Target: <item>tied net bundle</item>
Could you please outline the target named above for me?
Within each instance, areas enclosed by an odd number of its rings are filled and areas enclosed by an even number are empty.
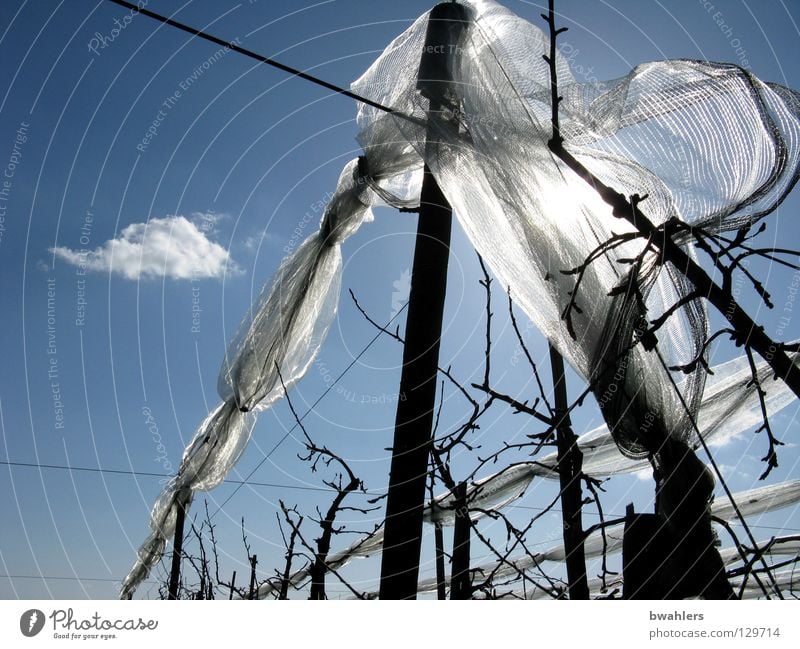
[[[525,589],[515,591],[506,596],[515,599],[542,600],[563,597],[565,593],[565,588],[554,589],[548,585],[534,582]],[[604,599],[622,590],[623,586],[623,577],[611,577],[604,580],[597,578],[589,580],[588,584],[591,598]],[[781,591],[796,592],[800,584],[800,573],[792,569],[779,571],[774,573],[775,584]],[[760,586],[751,578],[744,586],[740,599],[747,600],[764,598],[764,593]],[[744,577],[733,578],[732,583],[737,590],[741,587]]]
[[[218,390],[224,401],[199,427],[186,450],[177,474],[161,492],[152,510],[150,520],[151,534],[139,548],[136,561],[123,583],[120,598],[131,596],[163,554],[166,542],[174,533],[178,506],[189,508],[195,491],[208,491],[219,485],[236,463],[248,443],[259,411],[269,407],[302,376],[313,361],[335,316],[338,303],[341,269],[341,244],[365,222],[372,219],[371,207],[382,204],[405,207],[417,205],[422,174],[421,162],[404,143],[397,143],[348,163],[341,174],[336,191],[325,211],[318,232],[311,235],[282,264],[242,323],[224,358],[218,381]]]
[[[658,352],[638,342],[650,323],[693,289],[679,270],[659,263],[655,252],[633,236],[602,248],[614,235],[633,235],[632,227],[612,214],[596,193],[552,155],[546,144],[551,135],[549,70],[542,58],[550,44],[542,31],[491,0],[465,2],[471,21],[444,65],[452,81],[420,94],[418,75],[428,22],[427,13],[398,37],[352,87],[353,91],[394,109],[391,115],[365,105],[358,112],[359,140],[365,155],[346,166],[319,228],[279,268],[243,321],[223,360],[217,388],[227,410],[254,411],[268,407],[303,376],[319,349],[336,314],[341,270],[341,244],[372,216],[372,205],[416,206],[424,163],[429,166],[469,239],[527,316],[593,388],[610,434],[623,456],[642,460],[667,437],[695,445],[692,421],[698,414],[707,377],[700,363],[681,383],[679,398],[665,368],[694,360],[709,332],[704,304],[696,299],[676,309],[657,332]],[[783,87],[763,83],[737,66],[693,61],[666,61],[639,66],[623,79],[601,83],[576,82],[564,57],[556,56],[562,102],[560,113],[564,147],[595,175],[622,194],[648,195],[641,208],[657,226],[670,220],[721,232],[751,223],[772,211],[796,183],[800,158],[799,95]],[[183,466],[175,480],[159,497],[151,523],[153,535],[145,542],[123,592],[131,593],[161,554],[174,522],[176,493],[211,487],[203,478],[182,476]],[[231,426],[231,446],[242,450],[253,426]],[[222,480],[233,464],[209,459],[205,470]],[[524,480],[518,474],[510,487],[517,495],[524,490]],[[429,113],[433,96],[438,110]],[[593,263],[582,266],[598,250]]]
[[[207,491],[221,484],[230,469],[235,465],[249,440],[255,421],[255,415],[241,413],[233,401],[226,401],[211,412],[196,431],[184,454],[177,473],[164,488],[153,507],[150,518],[151,534],[138,550],[136,562],[123,582],[120,597],[126,599],[133,594],[137,587],[148,575],[152,567],[162,556],[167,539],[173,535],[175,530],[178,508],[182,506],[188,510],[195,491]]]
[[[326,208],[319,231],[308,237],[295,252],[285,258],[273,279],[264,288],[260,297],[245,317],[227,351],[218,377],[218,393],[223,400],[233,399],[243,411],[267,408],[302,377],[314,359],[336,314],[339,299],[342,263],[341,244],[358,230],[362,224],[373,219],[371,207],[380,203],[400,207],[417,205],[423,164],[417,158],[404,152],[405,144],[389,143],[357,160],[350,161],[342,171],[335,194]]]
[[[524,571],[533,569],[545,562],[566,562],[566,550],[562,544],[557,544],[543,551],[514,557],[506,557],[503,561],[483,565],[472,569],[478,583],[491,574],[495,580],[515,577]],[[750,503],[745,513],[750,516],[765,514],[800,502],[800,481],[791,481],[769,486],[733,494],[737,503]],[[611,555],[622,551],[624,530],[624,523],[606,526],[605,533],[597,530],[588,535],[584,544],[585,559],[600,558],[603,554]],[[800,553],[800,536],[785,536],[758,541],[759,554],[772,558],[796,558]],[[712,504],[711,510],[714,516],[728,522],[735,521],[735,513],[727,500],[722,499]],[[721,555],[726,566],[734,565],[743,560],[739,550],[735,547],[722,550]],[[420,580],[419,592],[436,591],[437,579]],[[594,597],[602,595],[599,579],[591,590]],[[763,595],[762,591],[756,587],[749,595],[755,597]],[[753,558],[753,549],[743,549],[748,560]],[[622,587],[622,578],[613,581],[615,587]],[[800,575],[795,574],[795,587],[800,579]]]

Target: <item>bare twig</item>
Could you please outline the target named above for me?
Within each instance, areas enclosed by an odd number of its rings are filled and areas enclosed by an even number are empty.
[[[778,467],[778,461],[776,447],[784,444],[775,437],[770,424],[766,403],[766,392],[763,388],[760,381],[756,365],[751,350],[747,348],[745,349],[751,371],[751,379],[748,385],[754,386],[758,398],[762,416],[762,423],[755,433],[765,432],[768,438],[768,450],[766,455],[761,460],[768,465],[758,479],[764,480],[770,473],[773,469]]]

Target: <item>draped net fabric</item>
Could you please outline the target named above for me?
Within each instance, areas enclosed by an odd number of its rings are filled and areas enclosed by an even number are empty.
[[[631,468],[619,456],[640,461],[668,435],[696,446],[693,419],[701,416],[701,430],[711,436],[736,425],[731,404],[719,410],[703,393],[708,381],[701,364],[682,378],[677,395],[667,367],[685,364],[697,356],[708,333],[708,317],[702,300],[693,300],[676,309],[657,332],[657,350],[645,332],[651,323],[694,289],[678,269],[658,262],[657,254],[581,180],[552,155],[546,144],[551,135],[549,70],[542,57],[550,48],[544,32],[491,0],[465,1],[472,18],[446,64],[452,79],[438,99],[441,109],[435,113],[416,87],[429,15],[425,14],[395,39],[351,89],[395,111],[389,114],[361,104],[357,119],[363,156],[345,167],[319,228],[286,259],[243,320],[224,357],[217,385],[224,404],[200,426],[177,474],[158,499],[151,517],[152,532],[122,590],[131,594],[161,554],[173,528],[178,494],[188,502],[195,490],[213,488],[230,470],[250,437],[256,411],[269,407],[303,376],[319,350],[336,313],[341,277],[341,245],[372,217],[371,207],[380,204],[408,207],[418,204],[423,163],[429,166],[472,244],[527,316],[592,387],[607,426],[583,441],[589,468],[600,476]],[[564,147],[601,180],[623,194],[645,196],[640,207],[657,226],[668,222],[691,256],[690,237],[679,224],[721,233],[754,222],[773,211],[796,183],[800,161],[800,101],[795,91],[761,81],[735,65],[679,60],[641,64],[620,80],[586,84],[575,79],[564,56],[555,57],[563,101],[560,110]],[[505,473],[506,489],[491,492],[497,506],[522,493],[533,475],[550,475],[547,458],[539,465],[513,467]],[[225,452],[208,452],[202,439],[224,438]],[[742,367],[719,371],[713,381],[726,381]],[[574,273],[595,250],[601,253],[578,275]],[[431,506],[429,519],[447,510]]]
[[[563,544],[558,543],[546,549],[528,554],[507,556],[501,562],[494,562],[472,567],[475,583],[489,575],[499,580],[513,576],[547,562],[565,563],[566,550]],[[733,494],[737,502],[750,502],[746,515],[762,515],[800,502],[800,481],[788,481],[783,483],[758,488]],[[605,554],[612,555],[622,550],[624,523],[606,525],[604,533],[598,529],[587,536],[584,546],[585,557],[592,560]],[[800,549],[800,536],[787,536],[760,541],[758,545],[764,555],[775,557],[797,556]],[[336,555],[336,568],[343,566],[352,558],[369,556],[380,551],[383,536],[379,533],[369,539],[368,544],[361,541],[352,545],[350,549]],[[726,500],[720,499],[711,504],[711,514],[725,522],[734,522],[735,513]],[[736,548],[727,548],[721,554],[726,565],[736,564],[742,558]],[[419,581],[418,589],[420,593],[435,591],[437,587],[437,580],[433,578]],[[292,584],[298,585],[308,577],[308,571],[299,571],[292,576]],[[360,548],[368,545],[369,552],[362,553]],[[377,593],[368,593],[367,598],[377,597]],[[275,589],[271,587],[264,591],[267,595]],[[300,577],[299,581],[294,581],[295,574]],[[621,577],[616,583],[621,587]]]
[[[609,577],[604,581],[598,578],[589,580],[588,584],[591,598],[605,598],[615,591],[620,592],[623,586],[622,577]],[[510,596],[516,599],[526,599],[533,600],[550,599],[557,595],[563,595],[563,588],[553,595],[552,590],[547,584],[536,584],[524,589],[514,591]],[[796,592],[800,584],[800,573],[792,569],[786,569],[772,573],[776,584],[783,592]],[[740,599],[746,600],[763,598],[764,594],[760,586],[751,577],[745,585]],[[744,577],[736,577],[731,580],[731,584],[737,591]]]
[[[800,499],[800,481],[791,481],[734,494],[737,503],[748,503],[745,515],[759,515],[778,510],[797,503]],[[563,544],[556,544],[548,549],[530,554],[506,558],[503,562],[487,564],[474,569],[479,576],[492,574],[499,579],[512,576],[524,570],[528,570],[544,562],[564,562],[566,558],[566,551]],[[624,524],[617,524],[605,527],[605,533],[597,530],[588,535],[584,544],[584,551],[587,559],[601,557],[604,552],[609,555],[622,551]],[[760,548],[768,548],[763,554],[771,556],[796,556],[800,550],[800,537],[793,536],[764,540],[758,544]],[[711,506],[712,515],[727,522],[735,521],[735,512],[727,500],[721,499],[714,502]],[[728,548],[722,551],[723,560],[728,565],[737,563],[741,558],[737,548]],[[420,591],[436,589],[436,580],[420,582]]]
[[[386,137],[414,143],[435,175],[471,242],[526,314],[593,387],[605,419],[622,453],[642,458],[668,434],[687,442],[693,437],[691,421],[667,376],[666,366],[686,364],[696,356],[708,334],[706,309],[698,299],[678,310],[658,332],[658,353],[635,343],[645,327],[693,289],[677,268],[658,264],[657,253],[639,240],[621,242],[587,267],[576,290],[576,276],[562,273],[580,266],[596,248],[617,234],[632,233],[632,226],[615,217],[594,191],[558,161],[546,146],[551,133],[549,71],[542,57],[550,46],[543,32],[494,2],[470,2],[475,19],[453,56],[450,107],[428,116],[436,133],[425,147],[423,127],[364,105],[359,112],[360,140],[366,151]],[[639,66],[623,79],[605,83],[580,83],[573,78],[565,61],[558,56],[562,131],[567,149],[602,180],[621,193],[647,195],[641,206],[656,225],[672,220],[714,231],[725,231],[762,217],[784,197],[797,180],[800,126],[796,93],[762,83],[737,66],[689,61],[667,61]],[[394,42],[353,86],[354,91],[423,120],[428,106],[416,89],[416,76],[426,28],[425,16]],[[682,381],[682,396],[694,416],[702,395],[705,373],[700,365]],[[579,311],[569,309],[573,293]],[[610,295],[619,286],[629,289]]]
[[[224,401],[199,426],[186,450],[176,475],[163,489],[152,509],[150,520],[151,533],[137,551],[137,559],[123,582],[120,598],[131,596],[163,554],[167,538],[174,535],[178,506],[189,507],[195,491],[208,491],[219,485],[236,463],[249,441],[259,411],[268,407],[301,378],[316,355],[337,310],[341,270],[341,244],[356,232],[364,222],[372,220],[371,207],[382,204],[413,206],[417,204],[422,171],[421,161],[409,155],[403,143],[393,143],[367,157],[350,161],[342,171],[337,188],[322,217],[319,231],[311,235],[283,261],[275,275],[265,286],[258,301],[245,317],[224,358],[218,381],[218,390]]]
[[[536,566],[547,561],[563,562],[565,557],[564,545],[557,545],[545,551],[519,557],[510,557],[501,562],[490,563],[472,568],[476,576],[475,582],[490,575],[496,580],[513,577],[526,570],[530,570]],[[606,538],[604,543],[601,533],[591,534],[585,545],[585,557],[590,559],[602,556],[604,545],[606,554],[611,555],[622,551],[624,526],[617,526],[606,530]],[[763,555],[771,560],[778,558],[783,561],[789,558],[800,558],[800,537],[794,536],[762,540],[758,545]],[[720,552],[726,566],[734,565],[743,560],[738,548],[726,548]],[[436,578],[420,580],[418,592],[422,593],[436,591],[438,582]],[[614,580],[614,585],[621,588],[622,580]],[[796,575],[795,586],[800,580],[800,575]],[[753,557],[753,552],[747,552],[748,559]],[[753,593],[754,596],[763,595],[759,588],[758,593]]]
[[[147,577],[151,568],[160,558],[164,550],[166,539],[174,533],[178,508],[182,506],[188,509],[195,491],[210,490],[221,484],[228,472],[237,462],[249,440],[255,423],[255,415],[248,413],[242,413],[231,400],[223,403],[210,413],[197,429],[185,451],[177,473],[165,486],[155,503],[151,512],[150,521],[151,534],[138,550],[136,562],[123,582],[120,597],[124,599],[133,594],[138,585]]]
[[[402,154],[402,145],[394,144],[372,152],[367,161],[352,160],[343,169],[334,195],[327,207],[319,232],[312,234],[282,264],[242,322],[225,355],[218,379],[218,393],[225,400],[233,399],[243,411],[267,408],[304,375],[317,353],[336,314],[340,290],[341,268],[341,244],[358,230],[363,223],[373,219],[370,206],[384,202],[394,205],[409,205],[415,202],[402,196],[409,190],[401,187],[402,195],[396,196],[380,179],[389,173],[400,172],[408,178],[421,169],[421,163]]]
[[[698,428],[704,440],[713,445],[751,430],[762,421],[761,408],[747,357],[743,356],[712,367],[697,414]],[[498,509],[523,495],[536,477],[557,479],[557,453],[553,452],[534,461],[518,463],[470,483],[467,489],[467,505],[473,509],[471,516],[474,520],[483,516],[482,510]],[[579,436],[578,444],[584,456],[583,471],[592,477],[599,478],[642,470],[650,466],[647,461],[628,458],[620,453],[606,424]],[[769,416],[773,416],[794,401],[794,395],[783,382],[770,380],[771,370],[765,361],[758,361],[756,365],[757,375],[763,383],[765,405]],[[452,495],[445,493],[435,498],[425,510],[425,521],[451,526],[455,518]]]

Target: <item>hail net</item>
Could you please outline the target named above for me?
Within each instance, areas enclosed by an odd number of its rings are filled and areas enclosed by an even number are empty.
[[[518,575],[546,563],[565,563],[567,553],[564,545],[559,543],[540,551],[504,557],[501,561],[480,565],[471,569],[471,573],[479,580],[488,575],[498,580]],[[747,516],[759,516],[797,504],[800,499],[800,481],[794,480],[736,493],[732,496],[737,503],[746,503],[742,513]],[[585,559],[591,559],[612,555],[622,550],[624,523],[615,523],[594,531],[587,536],[584,543]],[[338,570],[354,559],[375,556],[381,553],[384,539],[382,528],[353,543],[345,549],[330,555],[325,563],[333,570]],[[763,540],[757,543],[758,556],[765,555],[771,557],[796,557],[800,551],[800,536],[783,536]],[[710,514],[724,522],[734,522],[736,514],[728,499],[720,499],[713,502],[710,507]],[[721,553],[724,565],[732,565],[744,558],[751,561],[756,552],[753,548],[742,547],[724,549]],[[310,568],[306,567],[291,574],[288,580],[290,587],[299,588],[310,578]],[[280,584],[274,581],[267,581],[258,588],[257,597],[265,599],[280,589]],[[422,593],[436,590],[438,581],[434,578],[419,581],[418,592]],[[427,521],[431,523],[430,510],[433,503],[429,503],[426,513]],[[606,587],[622,584],[621,578],[615,582],[610,580]],[[597,581],[593,590],[595,595],[599,593],[601,582]],[[377,593],[365,593],[367,599],[377,598]],[[800,579],[800,575],[795,575],[795,586]]]
[[[704,394],[706,375],[699,363],[674,389],[667,367],[687,364],[699,355],[709,332],[704,302],[693,299],[675,310],[656,333],[658,346],[640,344],[647,326],[694,289],[678,268],[662,263],[641,239],[625,237],[633,227],[616,217],[596,193],[549,152],[551,106],[546,34],[491,0],[464,2],[471,19],[445,64],[452,81],[438,99],[440,111],[429,112],[429,100],[418,91],[418,75],[429,15],[425,14],[391,43],[351,90],[394,110],[391,115],[363,104],[357,114],[363,157],[347,164],[318,230],[285,259],[245,318],[225,355],[217,384],[223,403],[199,427],[176,476],[159,497],[151,516],[152,534],[139,550],[139,558],[124,583],[122,596],[131,594],[163,552],[165,539],[172,534],[178,502],[190,503],[193,492],[217,485],[235,463],[250,437],[256,412],[268,407],[303,376],[319,349],[336,314],[341,272],[341,244],[372,217],[371,207],[382,204],[406,207],[417,205],[423,163],[429,166],[469,239],[527,316],[593,388],[606,424],[583,441],[588,464],[599,475],[628,469],[666,435],[697,445],[692,419],[701,416],[701,430],[712,434],[732,425],[726,409],[717,410]],[[800,100],[793,90],[763,82],[738,66],[686,60],[640,64],[622,79],[588,84],[575,79],[564,56],[556,55],[561,96],[561,131],[566,149],[598,178],[622,194],[647,196],[641,206],[656,225],[671,221],[719,233],[753,223],[771,212],[796,183],[800,158]],[[523,492],[533,475],[550,475],[551,457],[537,465],[513,467],[500,476],[505,486],[487,495],[497,507]],[[429,506],[428,518],[446,517],[447,506]],[[490,479],[474,486],[474,495],[489,492]],[[717,375],[715,381],[726,381],[742,366]],[[596,251],[594,262],[583,264]]]

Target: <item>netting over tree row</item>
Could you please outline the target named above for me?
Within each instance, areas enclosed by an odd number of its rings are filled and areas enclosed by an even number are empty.
[[[756,516],[797,504],[800,500],[800,479],[745,491],[735,494],[735,498],[745,516]],[[501,564],[494,563],[470,569],[480,578],[480,574],[492,574],[498,579],[514,575],[546,562],[556,562],[563,563],[566,559],[566,551],[563,544],[556,544],[549,548],[536,553],[507,557]],[[624,523],[618,523],[593,532],[587,536],[584,546],[585,557],[589,559],[617,553],[622,550]],[[380,554],[384,537],[381,529],[374,534],[352,544],[346,549],[329,556],[326,563],[334,570],[340,569],[356,558],[368,558]],[[798,552],[798,537],[790,537],[785,540],[759,543],[759,548],[770,547],[764,554],[796,556]],[[736,514],[727,501],[721,500],[711,504],[711,514],[724,521],[734,521]],[[297,588],[310,578],[310,566],[291,573],[288,585]],[[281,586],[266,581],[257,592],[257,598],[265,598],[275,593]],[[438,579],[420,580],[418,593],[436,590]],[[736,548],[723,550],[723,560],[729,565],[741,558]]]
[[[676,394],[667,367],[687,365],[701,354],[709,332],[704,301],[694,298],[672,308],[695,289],[678,268],[661,262],[657,251],[549,150],[551,108],[549,66],[543,60],[550,42],[542,31],[491,0],[465,1],[472,19],[445,63],[451,83],[437,89],[440,110],[429,112],[429,100],[418,91],[418,74],[429,15],[425,14],[390,44],[352,88],[358,94],[395,110],[391,114],[362,105],[357,116],[363,156],[345,167],[318,230],[287,257],[246,316],[223,361],[217,388],[224,403],[202,423],[185,454],[177,475],[160,496],[151,515],[152,534],[139,551],[139,559],[125,581],[122,596],[132,593],[163,551],[165,539],[172,534],[179,498],[188,502],[193,491],[214,488],[236,462],[251,435],[255,412],[269,407],[303,376],[319,349],[336,314],[341,272],[341,244],[372,218],[371,207],[380,204],[407,207],[418,204],[423,163],[430,168],[469,239],[520,308],[593,389],[607,425],[583,440],[588,472],[607,474],[635,466],[618,455],[637,461],[655,452],[667,438],[695,445],[694,419],[703,435],[730,434],[755,412],[752,392],[742,385],[743,360],[719,368],[711,383],[701,363],[689,369]],[[761,81],[739,66],[686,60],[641,64],[620,80],[595,83],[578,82],[560,54],[556,61],[561,95],[561,131],[565,148],[600,180],[626,195],[638,195],[655,225],[670,223],[677,239],[693,255],[686,225],[719,234],[769,215],[796,183],[800,161],[800,100],[796,92]],[[550,474],[551,457],[538,464],[510,469],[517,476],[508,489],[518,496],[533,476]],[[777,408],[789,398],[778,383],[770,386],[770,406]],[[669,315],[655,333],[652,322]]]

